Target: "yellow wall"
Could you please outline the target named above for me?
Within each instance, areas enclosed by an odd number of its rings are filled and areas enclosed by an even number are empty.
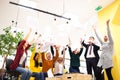
[[[105,24],[106,20],[110,19],[111,20],[110,27],[111,31],[114,41],[114,53],[113,58],[114,66],[112,70],[112,72],[114,80],[120,80],[120,57],[119,59],[120,55],[120,46],[119,48],[120,44],[120,24],[115,24],[114,22],[118,22],[117,20],[119,20],[120,16],[120,15],[116,15],[116,12],[118,12],[118,7],[120,3],[120,0],[116,0],[116,1],[107,7],[102,10],[98,12],[99,22],[100,28],[103,33],[105,33]],[[105,77],[105,80],[107,80],[107,77]],[[120,13],[120,10],[119,11]],[[120,20],[119,22],[120,23]]]

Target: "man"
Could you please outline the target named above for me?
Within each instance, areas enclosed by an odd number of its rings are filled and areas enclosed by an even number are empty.
[[[91,36],[90,35],[88,44],[84,43],[84,42],[83,40],[82,45],[86,48],[85,55],[84,55],[86,60],[87,72],[87,73],[92,75],[92,69],[93,67],[94,74],[96,78],[96,80],[98,80],[97,77],[98,79],[97,74],[97,64],[99,59],[98,50],[101,48],[92,42],[94,42],[94,38],[95,37]]]

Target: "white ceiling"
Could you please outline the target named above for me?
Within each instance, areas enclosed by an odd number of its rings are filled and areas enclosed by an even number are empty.
[[[105,7],[114,1],[115,0],[49,0],[51,1],[45,0],[30,0],[36,2],[37,2],[37,8],[40,9],[51,12],[61,15],[63,15],[67,13],[71,14],[72,15],[78,16],[81,23],[85,23],[90,17],[96,13],[95,8],[99,6],[102,6],[103,8]]]
[[[115,0],[49,0],[49,1],[47,0],[0,0],[0,12],[1,10],[0,18],[4,18],[4,16],[6,16],[12,20],[13,19],[9,16],[11,16],[18,19],[19,17],[19,20],[17,21],[21,21],[21,20],[20,16],[21,17],[26,14],[25,13],[29,16],[29,14],[27,14],[27,13],[34,14],[34,16],[40,17],[40,22],[42,21],[44,23],[43,21],[45,21],[45,22],[51,19],[51,17],[54,18],[55,18],[55,17],[39,12],[38,13],[34,11],[31,12],[33,13],[30,13],[30,10],[28,9],[22,8],[21,7],[19,11],[18,12],[18,7],[14,5],[10,4],[9,5],[9,1],[15,2],[18,3],[25,5],[26,5],[31,1],[33,7],[36,7],[38,9],[47,11],[53,13],[67,17],[73,18],[74,21],[77,17],[78,21],[82,24],[84,24],[95,14],[96,14],[95,8],[99,6],[100,6],[104,7],[102,9],[114,1]],[[0,24],[5,23],[3,19],[1,22],[0,20]],[[62,20],[64,21],[64,19],[60,19],[58,18],[61,22],[57,22],[60,23],[63,21]],[[31,6],[32,5],[28,5],[29,6]],[[9,15],[8,13],[9,11]]]
[[[41,32],[43,31],[44,33],[47,32],[46,35],[47,35],[54,31],[54,33],[56,33],[58,34],[56,37],[59,35],[60,36],[63,35],[57,40],[59,40],[64,36],[65,36],[66,32],[69,33],[74,33],[76,34],[71,34],[71,36],[75,37],[74,39],[78,36],[83,32],[82,29],[82,28],[86,26],[87,31],[89,31],[88,25],[89,27],[91,23],[92,25],[96,20],[97,22],[97,11],[95,11],[95,8],[99,6],[100,6],[104,7],[102,9],[114,1],[114,0],[0,0],[0,26],[8,26],[10,25],[12,20],[19,22],[17,26],[22,28],[28,30],[28,26],[30,26],[37,30],[37,31]],[[9,4],[9,1],[10,1],[30,6],[35,7],[38,9],[43,10],[60,15],[73,19],[69,21],[69,20],[64,19],[49,15],[44,13],[38,12],[25,8],[18,7],[15,5]],[[70,30],[69,26],[73,28]],[[72,29],[75,27],[77,27],[77,29]],[[55,29],[50,31],[51,27],[53,29]],[[56,18],[56,21],[54,21],[54,18]],[[66,24],[66,22],[69,22],[69,24]],[[60,32],[60,34],[57,33],[59,32]],[[79,32],[80,28],[81,30]],[[63,41],[65,41],[64,39]],[[74,36],[75,35],[77,36]]]

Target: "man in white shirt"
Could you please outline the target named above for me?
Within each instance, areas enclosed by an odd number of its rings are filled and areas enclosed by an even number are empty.
[[[91,36],[90,35],[88,44],[85,44],[83,40],[82,45],[86,48],[85,55],[84,55],[86,60],[87,72],[87,73],[92,75],[92,67],[94,72],[96,79],[97,80],[98,80],[97,77],[98,79],[97,70],[97,64],[99,59],[98,50],[101,48],[93,43],[94,42],[94,38],[95,37]]]

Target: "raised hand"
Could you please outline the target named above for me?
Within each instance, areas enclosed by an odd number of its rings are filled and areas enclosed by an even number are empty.
[[[54,45],[55,49],[58,50],[60,49],[60,46],[58,45]]]
[[[110,20],[109,18],[106,22],[106,24],[109,24]]]
[[[82,38],[80,38],[80,45],[82,42]]]
[[[67,49],[64,45],[63,48],[64,51]]]
[[[29,29],[29,32],[33,31],[32,30],[31,26]]]
[[[96,30],[96,26],[94,24],[92,27],[95,32]]]
[[[109,18],[106,22],[107,26],[108,29],[110,21],[110,20]]]
[[[72,45],[71,44],[71,40],[69,36],[68,41],[68,46]]]

